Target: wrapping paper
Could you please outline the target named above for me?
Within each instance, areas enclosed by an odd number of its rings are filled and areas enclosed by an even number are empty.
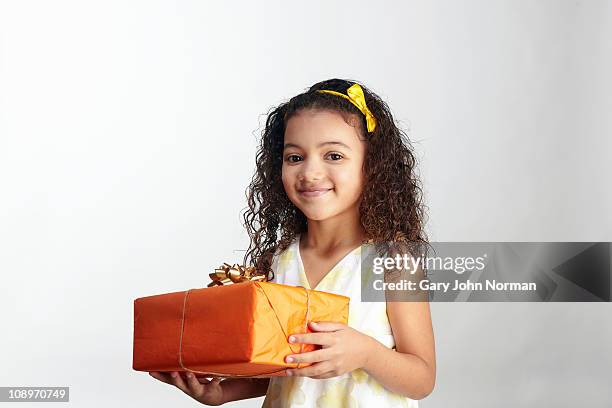
[[[306,344],[292,344],[287,341],[290,334],[309,332],[307,321],[333,321],[347,324],[350,298],[344,296],[292,286],[254,280],[248,280],[243,282],[139,298],[134,301],[133,369],[140,371],[163,371],[193,372],[199,377],[207,376],[232,377],[262,377],[285,376],[285,368],[306,367],[309,363],[287,363],[283,360],[287,355],[316,350],[321,346]]]

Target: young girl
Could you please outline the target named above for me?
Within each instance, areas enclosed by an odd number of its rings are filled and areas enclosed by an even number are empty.
[[[307,367],[286,369],[287,376],[259,379],[198,380],[188,374],[186,381],[176,374],[151,373],[154,377],[175,385],[199,401],[210,405],[266,395],[263,407],[417,407],[417,401],[432,393],[435,381],[435,348],[428,301],[380,302],[361,302],[361,257],[376,244],[400,241],[412,244],[427,244],[422,222],[424,215],[421,191],[415,172],[415,160],[408,140],[395,123],[387,105],[364,86],[352,81],[332,79],[315,84],[306,92],[296,96],[269,113],[256,160],[257,169],[248,191],[248,211],[243,215],[251,240],[244,262],[267,272],[272,282],[298,286],[349,296],[350,300],[348,325],[332,322],[309,322],[309,333],[295,333],[288,338],[289,342],[321,345],[316,351],[286,356],[287,363],[312,363]]]

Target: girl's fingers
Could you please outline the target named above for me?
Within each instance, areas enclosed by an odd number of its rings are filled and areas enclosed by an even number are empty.
[[[221,382],[223,378],[219,377],[211,377],[211,379],[210,380],[205,377],[196,377],[196,378],[200,383],[205,385],[208,384],[213,383],[217,383]]]
[[[292,376],[303,376],[312,377],[316,376],[323,375],[333,370],[333,367],[329,361],[325,361],[323,362],[319,362],[303,368],[292,369],[287,371],[292,372]]]
[[[197,396],[202,394],[206,386],[212,384],[216,385],[223,379],[219,377],[213,377],[211,381],[203,377],[199,378],[191,373],[187,373],[186,376],[187,380],[185,381],[178,372],[167,373],[159,372],[149,372],[150,375],[160,381],[177,387],[189,395],[197,397]]]
[[[285,361],[289,363],[299,363],[310,362],[308,363],[320,362],[328,360],[333,356],[330,351],[330,347],[309,352],[297,354],[292,354],[286,357]],[[291,360],[288,359],[291,358]]]
[[[334,340],[329,333],[323,332],[314,332],[312,333],[294,334],[289,337],[289,342],[293,344],[311,344],[320,345],[325,347],[329,347],[334,345]]]
[[[158,380],[168,384],[173,385],[170,375],[168,373],[154,372],[149,372],[150,375],[154,378]]]
[[[178,372],[172,372],[171,374],[172,382],[176,387],[180,389],[184,392],[188,394],[189,394],[189,389]]]
[[[204,386],[201,384],[193,373],[188,372],[186,375],[187,379],[187,385],[192,396],[198,396],[202,393]]]

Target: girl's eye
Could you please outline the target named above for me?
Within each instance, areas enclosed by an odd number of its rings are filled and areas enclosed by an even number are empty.
[[[288,156],[287,155],[286,160],[290,163],[294,163],[298,160],[291,160],[294,159],[299,159],[301,158],[297,155],[293,154]]]
[[[341,154],[337,153],[331,153],[330,152],[329,157],[334,161],[340,160],[343,156]]]

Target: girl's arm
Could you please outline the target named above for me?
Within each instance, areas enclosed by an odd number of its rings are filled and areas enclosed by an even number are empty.
[[[260,397],[266,395],[270,379],[271,378],[228,378],[220,383],[222,386],[224,403],[239,400]]]
[[[436,371],[435,350],[433,332],[428,302],[402,301],[387,302],[387,313],[392,330],[396,345],[396,350],[390,349],[373,338],[370,355],[362,369],[389,390],[412,399],[423,399],[431,393],[435,384]]]

